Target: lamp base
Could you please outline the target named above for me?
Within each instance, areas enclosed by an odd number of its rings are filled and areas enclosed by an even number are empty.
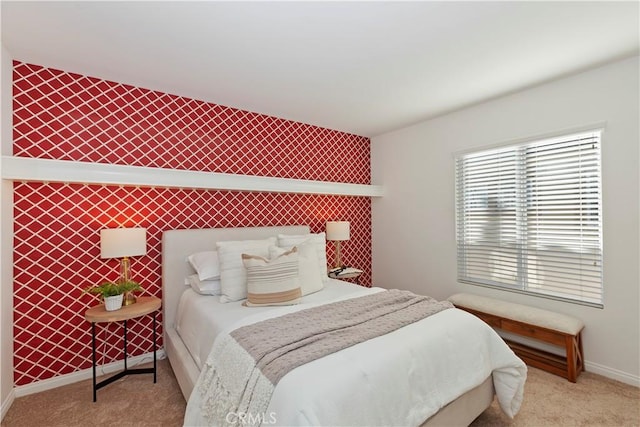
[[[341,257],[341,241],[337,240],[339,241],[336,241],[335,258],[335,265],[334,269],[338,269],[343,267]]]
[[[124,283],[130,281],[130,262],[129,258],[125,256],[121,259],[120,266],[120,277],[119,282]],[[123,300],[123,306],[127,306],[136,303],[136,298],[133,292],[125,292]]]
[[[133,292],[125,292],[122,305],[125,306],[127,306],[136,303],[137,300]]]

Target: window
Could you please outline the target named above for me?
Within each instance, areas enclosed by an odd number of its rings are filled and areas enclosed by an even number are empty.
[[[467,283],[490,286],[602,307],[602,266],[600,149],[601,131],[598,130],[458,155],[456,159],[456,224],[458,260],[458,280]]]

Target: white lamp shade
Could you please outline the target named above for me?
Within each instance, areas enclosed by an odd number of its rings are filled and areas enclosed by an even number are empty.
[[[100,236],[101,258],[120,258],[132,256],[146,255],[146,228],[114,228],[112,229],[101,229]]]
[[[326,236],[327,240],[332,241],[344,241],[349,240],[350,236],[350,223],[347,221],[328,221],[326,224]]]

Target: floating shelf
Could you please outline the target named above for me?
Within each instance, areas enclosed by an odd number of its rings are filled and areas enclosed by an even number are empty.
[[[55,182],[172,188],[187,188],[240,191],[290,193],[377,197],[383,197],[383,186],[294,179],[197,171],[86,162],[42,159],[10,156],[2,156],[1,173],[2,179],[24,181]]]

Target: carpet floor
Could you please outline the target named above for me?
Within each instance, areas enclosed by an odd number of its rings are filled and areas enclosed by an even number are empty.
[[[500,426],[526,426],[530,427],[563,426],[617,427],[626,426],[640,426],[640,389],[635,387],[588,372],[581,373],[576,383],[572,383],[563,378],[529,366],[523,404],[519,412],[512,421],[502,413],[495,398],[491,407],[484,411],[470,426],[477,427]]]
[[[167,359],[158,362],[157,384],[153,384],[151,375],[135,375],[123,378],[99,390],[96,403],[92,403],[91,379],[39,393],[17,398],[1,423],[1,427],[146,426],[181,426],[186,405]],[[519,414],[512,421],[502,414],[496,402],[472,423],[474,427],[497,426],[529,426],[533,427],[556,426],[640,426],[640,389],[587,372],[581,375],[576,384],[534,368],[530,368],[525,390],[525,399]]]
[[[92,402],[92,379],[86,380],[15,399],[1,423],[1,427],[56,427],[121,426],[125,427],[146,426],[181,426],[186,406],[185,402],[168,360],[158,360],[157,383],[153,383],[152,374],[139,374],[127,376],[98,390],[96,403]],[[135,367],[152,367],[152,363]],[[107,377],[97,377],[99,382]]]

